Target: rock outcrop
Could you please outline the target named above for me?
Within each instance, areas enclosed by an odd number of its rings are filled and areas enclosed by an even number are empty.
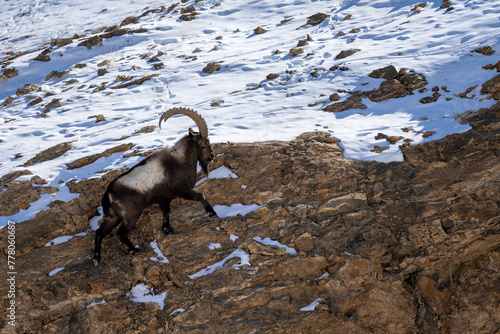
[[[292,141],[245,144],[218,143],[213,169],[224,166],[236,174],[237,178],[209,179],[197,186],[213,204],[229,206],[237,203],[258,205],[258,209],[247,214],[209,220],[200,204],[177,199],[172,206],[171,223],[177,234],[165,236],[160,232],[162,214],[157,206],[147,209],[129,237],[143,251],[138,255],[128,255],[114,236],[106,238],[102,263],[97,268],[92,265],[93,232],[89,227],[89,219],[95,216],[106,185],[122,171],[112,171],[100,177],[68,182],[69,191],[80,195],[67,203],[56,202],[33,218],[16,224],[16,328],[18,333],[54,332],[125,333],[242,333],[252,332],[299,333],[417,333],[495,332],[500,326],[500,311],[498,307],[500,255],[500,108],[500,103],[462,119],[473,127],[470,131],[431,142],[402,148],[405,160],[388,164],[350,160],[343,157],[338,140],[323,132],[306,133]],[[15,196],[37,196],[29,184],[13,180],[14,176],[2,178],[7,188],[0,196],[2,208],[16,202]],[[74,235],[70,241],[49,246],[56,237]],[[155,300],[144,303],[135,295],[142,290]],[[5,309],[0,314],[1,327],[8,331]],[[2,228],[0,235],[5,246],[9,234]]]

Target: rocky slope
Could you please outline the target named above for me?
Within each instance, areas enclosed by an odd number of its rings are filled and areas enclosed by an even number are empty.
[[[5,307],[0,313],[2,332],[33,333],[278,333],[455,333],[460,332],[491,333],[500,331],[499,287],[500,249],[500,102],[491,107],[463,117],[472,127],[470,131],[421,145],[402,147],[406,161],[398,163],[361,162],[344,158],[337,140],[322,132],[306,133],[292,141],[251,144],[218,144],[213,168],[224,166],[232,170],[238,178],[208,179],[198,187],[213,204],[224,205],[236,203],[263,205],[259,209],[244,215],[209,220],[200,204],[179,200],[172,207],[171,223],[177,234],[165,236],[160,232],[161,213],[158,207],[152,207],[144,213],[130,239],[143,250],[139,256],[128,255],[114,236],[105,238],[102,264],[95,268],[90,261],[94,235],[89,226],[89,219],[94,216],[106,185],[119,171],[71,183],[70,190],[80,196],[67,203],[57,202],[34,218],[16,225],[16,327],[9,326]],[[2,193],[3,206],[37,196],[43,188],[35,185],[44,181],[35,177],[29,182],[15,181],[15,174],[1,179],[8,189]],[[133,291],[139,287],[148,287],[156,302],[140,303]],[[45,247],[55,237],[79,234],[67,242]],[[159,262],[151,244],[153,240],[170,263]],[[220,266],[205,276],[188,277],[216,263]],[[254,237],[270,238],[289,248],[271,246]],[[2,244],[7,242],[7,229],[1,229]],[[2,258],[8,258],[4,247]]]
[[[413,132],[427,138],[435,133],[404,128],[399,132],[378,133],[373,151],[379,154],[399,142],[405,161],[392,163],[364,162],[345,158],[338,139],[325,132],[306,132],[292,141],[243,144],[225,143],[214,145],[217,156],[211,170],[223,167],[233,173],[233,177],[208,179],[198,186],[212,204],[226,207],[238,203],[260,207],[244,215],[232,215],[210,220],[199,203],[178,200],[173,203],[171,221],[176,235],[161,234],[161,213],[157,205],[146,210],[129,237],[143,251],[138,255],[127,254],[114,235],[104,239],[102,263],[96,268],[91,261],[95,225],[103,191],[120,170],[105,171],[95,176],[96,166],[85,180],[60,179],[77,197],[67,202],[51,199],[50,208],[39,212],[34,218],[0,230],[1,245],[7,245],[15,230],[15,267],[6,271],[9,247],[2,247],[2,292],[15,285],[14,299],[3,293],[0,320],[1,333],[400,333],[494,333],[500,331],[500,158],[500,101],[490,108],[462,113],[460,121],[471,125],[471,130],[423,144],[411,145]],[[500,75],[458,94],[445,86],[429,88],[427,77],[410,69],[388,66],[371,72],[370,78],[382,79],[363,91],[346,92],[346,100],[335,92],[310,106],[321,105],[323,111],[340,113],[352,109],[365,109],[370,104],[420,93],[419,103],[435,105],[437,100],[500,99]],[[34,171],[37,164],[52,161],[75,149],[75,142],[67,140],[35,154],[13,172],[0,177],[0,216],[8,217],[35,204],[42,197],[66,191],[66,187],[52,187]],[[65,163],[66,169],[77,173],[104,156],[146,155],[134,135],[152,132],[156,127],[149,125],[117,139],[116,146]],[[112,37],[146,32],[120,27],[133,24],[134,16],[86,40],[82,45],[91,48]],[[39,87],[27,84],[1,104],[6,108],[13,108],[25,95],[38,93]],[[158,73],[134,78],[127,76],[111,89],[134,87],[157,77]],[[0,82],[18,76],[17,70],[4,62]],[[187,6],[179,18],[188,21],[203,15]],[[41,117],[70,100],[50,97],[51,102]],[[6,305],[15,300],[15,326],[11,326]],[[203,73],[223,72],[219,63],[210,61]],[[322,13],[310,16],[307,25],[316,25],[329,15]],[[146,11],[139,17],[172,11],[172,7]],[[75,42],[84,36],[75,36],[75,40],[55,40],[53,47]],[[342,59],[360,50],[344,50],[334,58]],[[489,46],[474,51],[488,56],[495,53]],[[41,51],[37,61],[45,61],[54,53]],[[304,52],[299,45],[288,53],[296,57]],[[327,70],[319,68],[306,75],[316,77]],[[484,70],[500,70],[494,60]],[[332,67],[328,72],[345,71],[348,67]],[[92,91],[96,93],[107,88],[104,82]],[[278,79],[281,74],[271,73],[266,80]],[[40,100],[33,95],[32,106],[40,106]],[[266,33],[266,29],[258,27],[254,35]],[[15,284],[7,280],[15,269]],[[100,123],[105,117],[101,114],[94,116]],[[421,5],[414,8],[415,14],[425,8]],[[440,8],[452,8],[448,0]],[[214,107],[226,101],[213,100]]]

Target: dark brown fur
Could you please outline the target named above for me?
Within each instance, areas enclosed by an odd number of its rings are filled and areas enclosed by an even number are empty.
[[[103,197],[102,203],[104,214],[104,221],[96,232],[93,261],[97,266],[101,258],[101,246],[103,238],[118,226],[117,235],[119,239],[129,251],[134,253],[138,251],[128,238],[128,233],[133,229],[144,209],[150,205],[158,203],[163,213],[163,220],[162,229],[166,234],[175,233],[169,223],[170,204],[173,199],[180,198],[199,201],[203,204],[206,211],[211,217],[217,215],[202,193],[193,190],[196,182],[197,161],[208,176],[208,163],[214,158],[213,150],[208,138],[204,138],[189,128],[189,134],[182,138],[171,148],[165,148],[153,154],[126,172],[119,176],[109,184],[106,192]],[[134,178],[139,178],[136,185]]]

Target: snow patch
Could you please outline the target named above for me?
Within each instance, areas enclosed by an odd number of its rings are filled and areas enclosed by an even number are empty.
[[[49,272],[48,275],[50,277],[54,276],[56,274],[64,269],[66,267],[59,267],[61,268],[57,268]]]
[[[102,206],[100,206],[96,209],[98,210],[98,214],[90,219],[89,221],[89,225],[93,231],[96,231],[99,227],[99,222],[102,218],[103,220],[103,210]]]
[[[86,236],[87,234],[86,232],[82,232],[74,235],[58,237],[49,242],[44,245],[45,247],[49,247],[53,246],[67,242],[73,238],[73,237]]]
[[[233,258],[240,258],[240,264],[233,264],[233,268],[237,269],[241,266],[246,265],[251,265],[249,261],[249,254],[243,250],[238,248],[229,255],[222,260],[196,273],[191,275],[186,275],[191,279],[193,279],[211,274],[218,268],[226,268],[222,265],[227,261]]]
[[[164,307],[164,300],[167,295],[167,291],[157,295],[154,294],[149,286],[142,283],[139,283],[131,289],[130,295],[133,297],[129,300],[136,302],[144,303],[153,302],[157,303],[162,311]]]
[[[321,298],[319,298],[317,299],[307,306],[303,307],[298,310],[303,311],[314,311],[317,305],[319,305],[322,300],[323,302],[323,299]]]
[[[201,179],[196,183],[196,186],[204,182],[208,179],[213,179],[234,178],[238,178],[238,176],[230,169],[225,166],[222,166],[214,170],[210,171],[209,176]]]
[[[210,243],[208,247],[211,250],[217,249],[221,248],[221,244],[219,243]]]
[[[240,203],[236,203],[238,204],[232,204],[231,206],[217,205],[213,207],[217,214],[219,218],[225,218],[233,216],[241,215],[243,216],[264,206],[265,205],[250,204],[252,205],[244,205]]]
[[[315,279],[316,280],[318,281],[326,277],[330,276],[331,275],[327,272],[326,271],[323,275]]]
[[[283,247],[286,249],[286,253],[294,255],[297,255],[297,253],[295,249],[282,244],[277,241],[273,240],[268,237],[267,237],[263,239],[260,237],[254,237],[253,240],[254,240],[265,245],[272,246],[280,248],[284,248]]]
[[[91,304],[86,307],[89,308],[93,306],[106,303],[106,302],[103,298],[103,300],[99,302],[95,302],[95,301],[91,303]]]
[[[156,257],[150,257],[150,260],[156,261],[167,264],[168,263],[169,263],[168,259],[166,258],[158,247],[157,242],[155,239],[154,241],[150,242],[150,246],[151,246],[153,250],[157,255]]]
[[[183,313],[187,311],[183,308],[179,308],[175,310],[170,313],[169,316],[172,316],[178,313]]]

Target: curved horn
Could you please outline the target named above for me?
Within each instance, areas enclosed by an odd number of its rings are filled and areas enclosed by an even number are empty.
[[[185,115],[191,118],[196,124],[200,132],[200,135],[205,138],[208,138],[208,128],[206,123],[202,116],[193,110],[192,109],[182,108],[172,108],[165,112],[163,114],[160,118],[159,122],[159,126],[161,129],[161,123],[166,120],[172,116],[180,114]]]

